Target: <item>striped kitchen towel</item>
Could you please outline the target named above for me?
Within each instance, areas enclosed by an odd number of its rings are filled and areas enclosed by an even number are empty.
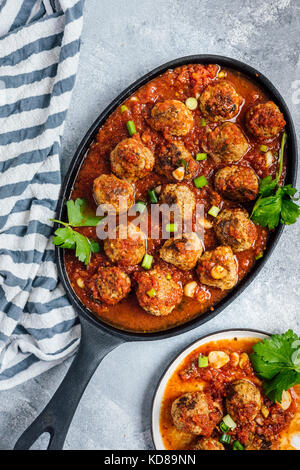
[[[49,220],[54,216],[60,189],[61,180],[59,160],[64,123],[74,84],[78,64],[82,23],[83,0],[0,0],[0,234],[0,389],[7,389],[35,376],[61,362],[73,353],[78,345],[80,333],[80,324],[57,278],[54,250],[51,240],[52,225]]]

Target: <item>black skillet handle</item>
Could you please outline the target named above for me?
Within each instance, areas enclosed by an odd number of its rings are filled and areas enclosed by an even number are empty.
[[[49,444],[46,450],[61,450],[63,446],[70,425],[78,404],[85,389],[96,369],[104,357],[111,351],[124,342],[122,339],[104,332],[100,333],[98,329],[81,317],[81,340],[79,349],[63,381],[48,404],[41,413],[20,437],[17,442],[14,448],[16,450],[28,450],[40,436],[45,432],[49,432],[50,436]]]

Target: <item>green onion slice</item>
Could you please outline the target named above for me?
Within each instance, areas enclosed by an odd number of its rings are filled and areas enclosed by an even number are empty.
[[[142,213],[146,209],[147,205],[144,201],[137,201],[134,206],[134,208],[135,208],[137,212]]]
[[[263,253],[262,252],[258,254],[255,259],[258,260],[262,258],[263,257]]]
[[[223,418],[223,422],[231,429],[235,429],[237,425],[236,424],[229,414],[228,414]]]
[[[225,433],[223,433],[220,438],[219,441],[223,444],[230,444],[231,440],[231,436]]]
[[[157,293],[155,289],[153,288],[151,288],[148,292],[147,290],[147,295],[151,298],[152,298],[157,295],[155,294]]]
[[[202,127],[206,126],[206,122],[205,118],[201,118],[200,125]]]
[[[135,125],[133,121],[128,121],[126,124],[130,137],[131,136],[137,133]]]
[[[196,156],[196,161],[202,161],[207,159],[207,153],[197,153]]]
[[[228,432],[230,428],[222,421],[219,426],[220,430],[224,433],[227,433]]]
[[[153,259],[153,256],[146,253],[144,256],[143,261],[142,259],[142,263],[141,265],[144,269],[149,270],[151,267]]]
[[[154,190],[152,189],[153,190],[148,190],[149,201],[152,203],[157,203],[158,201],[157,196]]]
[[[193,110],[197,109],[198,104],[197,99],[193,97],[190,97],[186,99],[185,104],[186,105],[188,109]]]
[[[175,223],[169,223],[171,224],[166,224],[166,228],[165,226],[166,232],[172,233],[177,231],[178,229],[177,224]]]
[[[233,442],[233,450],[244,450],[244,448],[242,444],[237,440]]]
[[[207,185],[208,183],[208,182],[205,176],[203,175],[201,176],[200,176],[194,179],[193,181],[196,188],[200,188]]]
[[[266,145],[261,145],[260,147],[260,151],[263,152],[267,152],[268,148]]]
[[[198,367],[203,368],[203,367],[207,367],[208,365],[208,357],[206,356],[200,355],[198,359]]]
[[[214,217],[217,217],[220,211],[220,208],[216,206],[212,206],[208,212],[208,214]]]

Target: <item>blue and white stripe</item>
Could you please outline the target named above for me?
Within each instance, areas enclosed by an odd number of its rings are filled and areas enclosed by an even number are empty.
[[[78,345],[80,333],[80,324],[57,278],[53,244],[50,239],[53,227],[49,219],[54,217],[61,181],[59,160],[64,123],[75,81],[79,55],[83,0],[0,0],[0,314],[0,390],[7,389],[35,376],[57,364],[73,353]]]

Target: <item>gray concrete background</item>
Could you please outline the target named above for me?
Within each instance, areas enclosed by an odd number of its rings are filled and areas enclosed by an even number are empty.
[[[285,98],[293,115],[298,133],[300,129],[300,93],[294,87],[300,88],[300,3],[296,0],[275,0],[271,1],[253,0],[188,0],[86,0],[79,72],[65,128],[62,165],[64,174],[79,142],[92,122],[113,98],[133,81],[155,67],[167,61],[181,56],[199,53],[221,54],[245,61],[269,77]],[[66,440],[65,449],[151,449],[150,424],[150,410],[153,391],[161,373],[175,353],[203,334],[230,327],[257,328],[272,332],[281,332],[290,327],[300,335],[299,306],[299,247],[300,223],[286,229],[269,263],[246,291],[230,306],[212,321],[186,334],[163,341],[122,345],[105,359],[96,372],[85,393],[78,408]],[[6,392],[0,392],[0,449],[11,449],[18,437],[44,407],[60,383],[70,364],[70,360],[37,378]],[[43,449],[43,441],[35,447]]]

